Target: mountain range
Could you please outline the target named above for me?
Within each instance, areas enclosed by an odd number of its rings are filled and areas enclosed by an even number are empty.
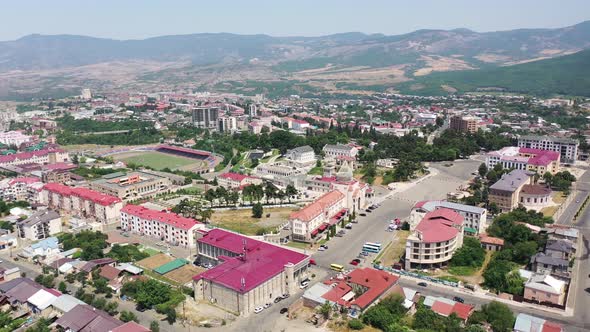
[[[391,36],[380,34],[346,33],[317,37],[275,37],[264,35],[240,35],[225,33],[213,33],[166,36],[137,40],[118,40],[69,35],[30,35],[14,41],[0,42],[0,97],[22,99],[76,91],[83,87],[107,90],[125,87],[141,89],[186,88],[194,90],[213,89],[250,93],[259,92],[274,93],[369,93],[373,91],[395,91],[406,89],[419,92],[421,86],[427,86],[441,79],[440,73],[458,75],[451,78],[455,81],[460,80],[457,71],[470,74],[517,66],[522,64],[572,54],[590,48],[590,20],[572,26],[554,29],[525,29],[480,33],[465,29],[443,30],[418,30],[407,34]],[[464,89],[448,86],[440,91],[451,92]]]

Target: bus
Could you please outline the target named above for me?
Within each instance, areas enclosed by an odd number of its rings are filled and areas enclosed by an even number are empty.
[[[330,269],[338,272],[342,272],[344,270],[344,266],[337,264],[331,264],[330,267]]]
[[[369,242],[365,242],[365,246],[366,245],[377,247],[380,249],[381,249],[381,243],[375,243]]]
[[[363,251],[368,252],[375,253],[379,253],[381,250],[381,245],[379,244],[369,243],[365,243],[362,248]]]

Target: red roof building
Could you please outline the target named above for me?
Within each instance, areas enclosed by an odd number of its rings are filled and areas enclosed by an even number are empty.
[[[311,242],[323,224],[329,224],[332,217],[338,215],[338,218],[343,217],[346,212],[346,196],[338,190],[332,190],[317,199],[300,210],[292,213],[289,218],[292,231],[292,239],[304,242]]]
[[[121,227],[123,230],[156,238],[171,244],[187,247],[195,245],[195,232],[199,229],[205,227],[202,223],[193,219],[180,216],[174,213],[166,211],[160,211],[148,209],[142,206],[127,204],[121,211]]]
[[[218,181],[219,185],[227,189],[235,189],[242,188],[247,185],[255,184],[257,185],[262,183],[262,180],[259,178],[237,173],[232,172],[229,172],[218,175]]]
[[[48,148],[41,150],[28,152],[24,152],[6,155],[0,155],[0,166],[11,166],[27,164],[41,164],[41,165],[58,163],[63,162],[67,162],[69,159],[69,155],[66,151],[61,149]]]
[[[195,296],[197,300],[203,299],[212,300],[224,308],[245,314],[285,293],[294,293],[298,288],[299,281],[304,280],[307,276],[309,261],[309,256],[268,243],[249,238],[241,235],[220,229],[212,229],[197,241],[198,245],[199,259],[203,263],[208,262],[216,266],[194,277]]]

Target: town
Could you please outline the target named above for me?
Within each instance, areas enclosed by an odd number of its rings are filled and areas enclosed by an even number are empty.
[[[590,152],[590,99],[546,99],[514,94],[472,94],[430,97],[383,93],[352,99],[321,100],[294,95],[276,98],[220,92],[104,92],[83,88],[79,96],[0,105],[0,313],[7,330],[114,331],[184,331],[221,328],[238,331],[325,330],[361,330],[370,327],[387,331],[584,331],[590,326],[584,309],[590,301],[588,256],[590,175],[587,171]]]

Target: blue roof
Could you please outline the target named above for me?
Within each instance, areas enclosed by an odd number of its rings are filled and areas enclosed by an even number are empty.
[[[537,317],[522,313],[517,316],[514,327],[514,331],[522,332],[526,332],[541,331],[546,320]]]
[[[31,245],[31,248],[34,249],[42,248],[43,249],[54,249],[58,248],[59,240],[55,237],[50,237],[45,239]]]

